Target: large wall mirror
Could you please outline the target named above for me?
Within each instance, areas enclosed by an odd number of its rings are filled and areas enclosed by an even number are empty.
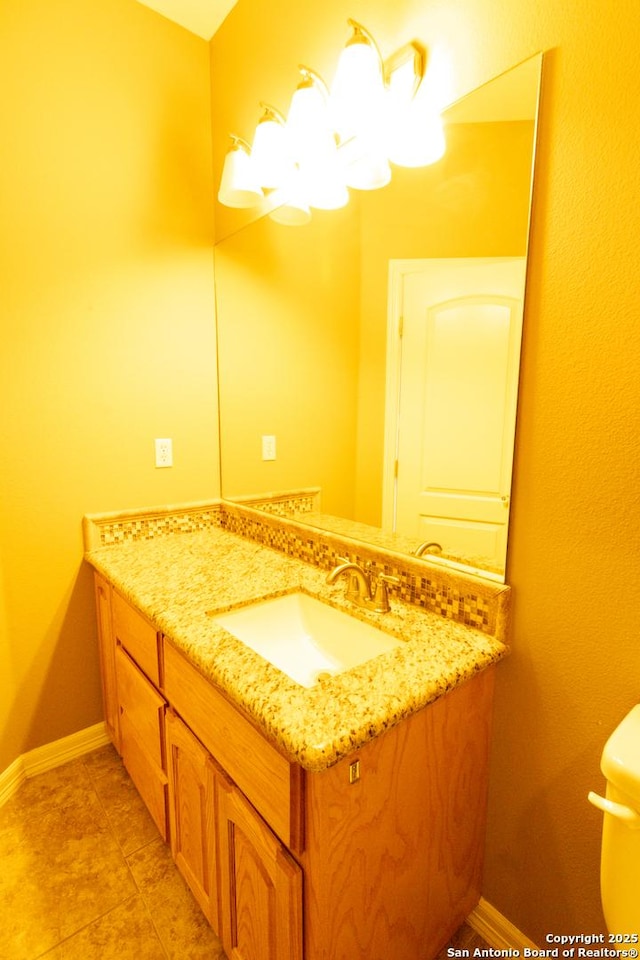
[[[349,206],[337,211],[317,211],[304,227],[285,227],[265,216],[225,238],[215,246],[220,402],[221,480],[223,497],[250,500],[288,491],[318,489],[314,509],[295,518],[403,551],[426,550],[424,561],[450,563],[504,582],[530,210],[542,55],[535,56],[478,89],[444,112],[447,151],[441,161],[420,170],[395,169],[391,184],[374,192],[352,192]]]

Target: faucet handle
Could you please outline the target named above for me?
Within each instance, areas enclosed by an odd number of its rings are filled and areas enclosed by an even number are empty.
[[[376,589],[373,603],[375,611],[381,613],[385,613],[390,611],[390,607],[388,593],[387,584],[400,584],[400,578],[396,576],[381,573],[377,578]]]

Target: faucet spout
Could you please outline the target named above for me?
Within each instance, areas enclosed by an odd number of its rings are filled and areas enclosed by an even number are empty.
[[[371,599],[371,588],[369,578],[363,569],[357,564],[344,559],[343,562],[334,568],[327,576],[327,584],[333,584],[343,574],[349,576],[349,585],[347,591],[347,597],[352,600],[356,596]]]
[[[434,554],[442,554],[442,547],[439,543],[432,541],[426,541],[422,543],[415,549],[414,554],[417,557],[422,557],[425,553]]]

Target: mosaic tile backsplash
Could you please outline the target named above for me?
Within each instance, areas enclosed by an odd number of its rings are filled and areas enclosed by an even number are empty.
[[[204,530],[212,526],[222,527],[222,505],[220,501],[214,501],[208,504],[200,506],[172,507],[149,511],[131,511],[126,513],[89,515],[84,518],[84,536],[86,549],[145,540],[182,533],[191,533]]]
[[[397,577],[400,583],[389,585],[390,595],[451,620],[476,628],[505,642],[510,587],[429,565],[425,561],[299,523],[294,520],[240,503],[227,501],[211,502],[115,514],[90,515],[84,518],[85,549],[91,550],[130,542],[205,530],[209,527],[219,527],[322,569],[329,571],[345,558],[358,563],[370,572],[373,582],[380,573]]]

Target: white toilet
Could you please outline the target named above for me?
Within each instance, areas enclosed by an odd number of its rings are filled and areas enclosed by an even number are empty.
[[[626,716],[612,733],[604,747],[601,762],[601,770],[607,780],[606,798],[590,792],[588,798],[595,806],[604,811],[600,876],[602,904],[608,932],[619,935],[640,933],[640,705],[638,703]]]

